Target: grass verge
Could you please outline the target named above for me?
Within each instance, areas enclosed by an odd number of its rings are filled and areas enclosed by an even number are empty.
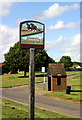
[[[28,119],[28,105],[18,103],[7,99],[2,99],[2,118],[18,118],[21,120],[24,120],[22,119],[20,118],[25,118],[23,119],[26,120],[27,117]],[[67,118],[65,119],[67,120],[68,117],[69,118],[71,119],[69,120],[74,120],[76,119],[75,118],[68,116],[64,115],[54,112],[48,111],[43,109],[35,108],[35,119],[39,120],[40,118],[44,118],[40,120],[47,120],[45,119],[50,120],[50,118],[55,118],[53,119],[58,118],[60,118],[62,120],[65,118]],[[75,120],[80,120],[79,118]],[[9,120],[11,119],[7,119]],[[58,120],[60,120],[58,119],[56,119]]]
[[[28,71],[26,77],[23,76],[23,74],[25,73],[21,72],[17,74],[6,74],[2,75],[2,86],[0,83],[0,87],[12,87],[25,85],[29,85],[29,75]],[[39,83],[43,82],[43,80],[44,74],[42,73],[36,72],[35,75],[35,83]],[[46,76],[46,80],[47,82],[47,78]]]
[[[28,71],[26,77],[24,77],[24,72],[21,72],[17,74],[6,74],[2,75],[2,84],[0,84],[0,87],[12,87],[17,86],[28,85],[29,83],[29,75]],[[35,83],[39,83],[43,82],[44,73],[39,72],[35,72]],[[67,76],[75,74],[79,74],[81,72],[77,71],[72,71],[70,72],[66,72]],[[45,73],[45,77],[46,75],[45,79],[47,82],[47,73]]]
[[[66,92],[52,92],[44,94],[44,96],[52,97],[56,97],[66,100],[70,100],[74,102],[80,102],[78,103],[82,102],[82,98],[80,96],[80,92],[70,92],[70,94],[66,94]],[[80,90],[80,88],[82,85],[80,85],[80,76],[78,76],[71,79],[72,80],[67,80],[67,86],[71,86],[71,90]],[[40,86],[42,85],[38,86],[37,85],[36,90],[44,90],[44,85]],[[45,90],[47,90],[47,85],[45,85]],[[82,75],[81,74],[81,76],[82,76]]]

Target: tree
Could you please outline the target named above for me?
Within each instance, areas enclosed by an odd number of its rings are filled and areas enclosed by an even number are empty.
[[[41,67],[45,67],[47,71],[48,64],[51,63],[55,63],[55,61],[51,58],[50,58],[45,50],[40,50],[42,51],[36,52],[35,57],[35,70],[37,71],[41,71]]]
[[[26,70],[28,70],[28,67],[29,63],[28,64],[29,59],[29,55],[27,51],[25,50],[20,49],[19,46],[19,42],[18,42],[16,43],[15,43],[13,47],[10,47],[9,52],[8,52],[4,55],[5,59],[4,66],[8,69],[14,72],[16,72],[18,69],[23,70],[24,70],[24,76],[26,76]]]
[[[14,72],[15,72],[19,69],[22,71],[24,71],[24,76],[26,76],[26,71],[29,71],[29,50],[27,49],[23,49],[19,48],[19,42],[15,43],[13,47],[10,47],[9,52],[8,52],[4,55],[5,59],[4,66],[8,69]],[[37,51],[35,49],[35,69],[36,71],[40,71],[42,66],[46,67],[47,70],[48,64],[49,63],[51,63],[56,62],[51,58],[50,58],[45,50],[41,50]]]
[[[3,64],[1,67],[2,69],[1,73],[2,72],[1,74],[3,75],[4,73],[8,73],[9,71],[8,67],[7,70]]]
[[[63,63],[65,68],[66,69],[67,69],[73,65],[73,64],[70,57],[68,56],[62,56],[59,62],[59,63]]]
[[[82,67],[82,62],[73,62],[73,65],[78,65]]]

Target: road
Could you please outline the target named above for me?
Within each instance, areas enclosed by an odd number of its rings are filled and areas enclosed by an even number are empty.
[[[51,98],[44,96],[42,96],[36,93],[35,98],[35,104],[37,107],[44,108],[44,109],[56,112],[67,115],[72,116],[74,116],[76,118],[80,118],[80,107],[82,107],[82,106],[79,105],[81,104],[77,104],[64,101],[57,99]],[[29,97],[29,87],[27,86],[22,86],[18,87],[8,88],[3,88],[2,91],[2,97],[3,97],[14,100],[19,102],[28,104],[29,99],[28,95]],[[0,90],[1,92],[1,88]]]

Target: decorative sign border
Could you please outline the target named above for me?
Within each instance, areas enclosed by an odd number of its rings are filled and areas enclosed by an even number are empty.
[[[20,23],[20,48],[33,48],[40,49],[44,49],[44,45],[45,33],[45,25],[42,23],[37,21],[29,20],[28,21],[24,21]],[[44,30],[40,31],[33,33],[29,33],[24,35],[22,34],[21,36],[21,28],[22,24],[27,23],[27,22],[31,22],[29,23],[33,22],[37,24],[38,23],[42,25],[43,25],[43,29]],[[43,44],[42,45],[40,44],[34,44],[32,43],[33,44],[28,43],[30,44],[25,44],[21,42],[21,37],[33,35],[40,34],[38,33],[43,33]]]

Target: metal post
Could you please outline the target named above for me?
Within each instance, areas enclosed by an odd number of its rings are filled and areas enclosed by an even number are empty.
[[[44,73],[44,91],[45,89],[45,71]]]
[[[34,66],[34,52],[35,48],[30,48],[30,58],[29,71],[29,120],[34,120],[34,110],[35,96],[35,79]]]

